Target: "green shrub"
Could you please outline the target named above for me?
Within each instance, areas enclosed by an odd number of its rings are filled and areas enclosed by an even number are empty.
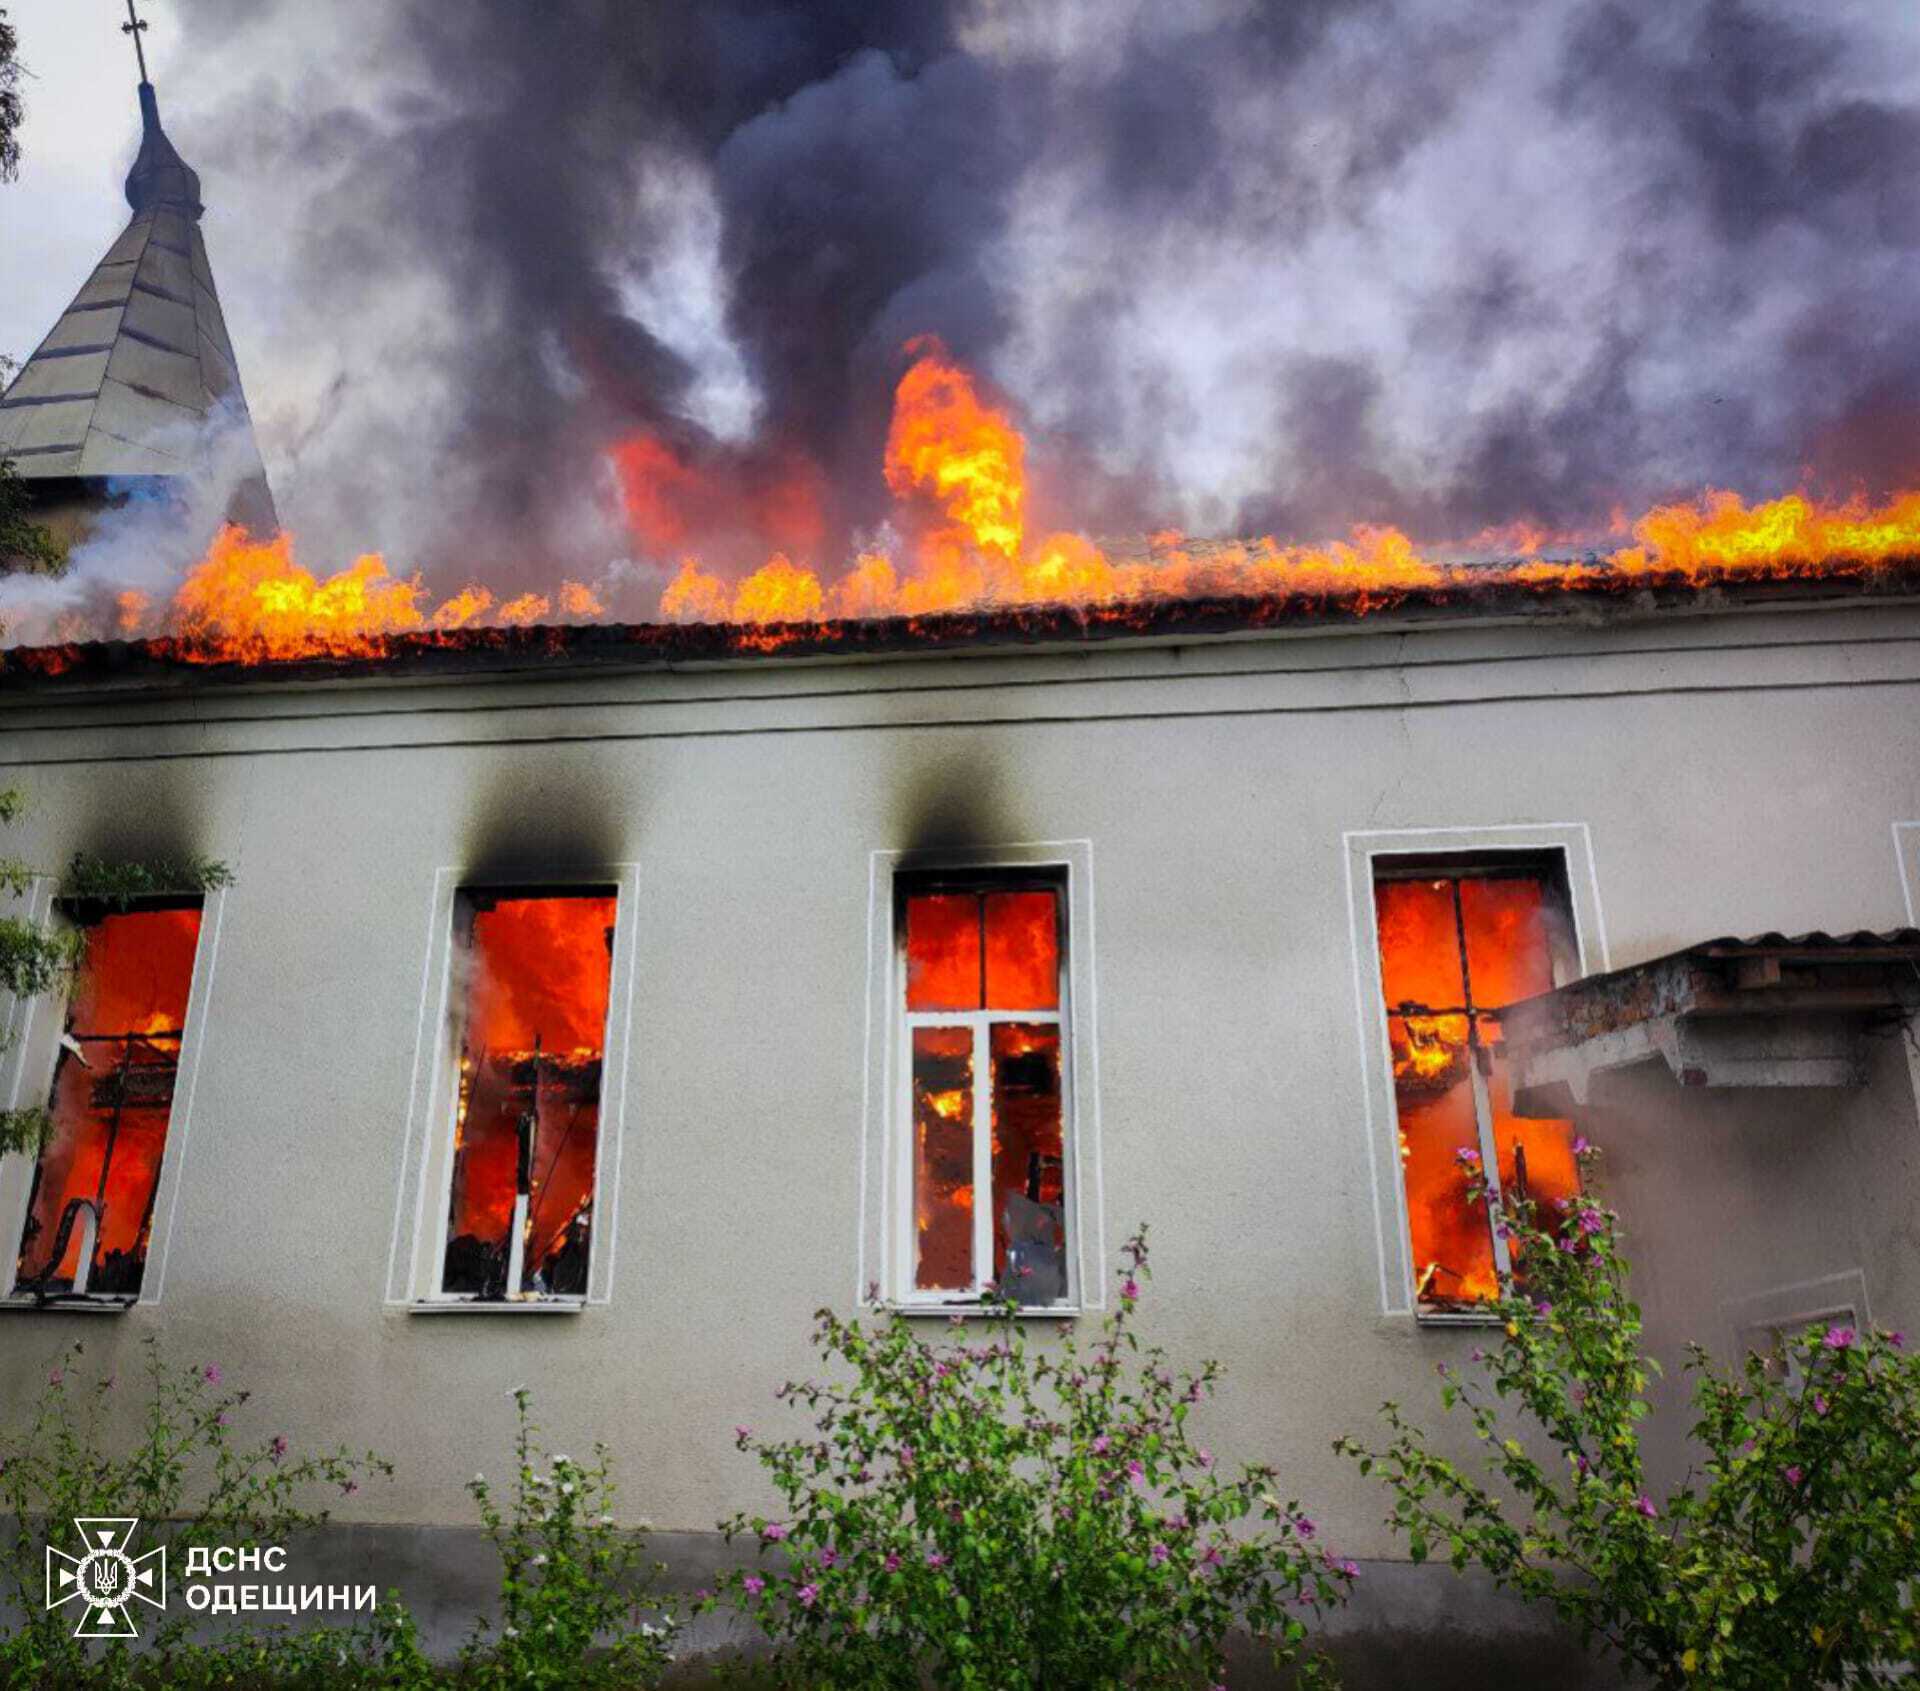
[[[115,1437],[115,1401],[126,1393],[113,1374],[91,1375],[82,1344],[74,1343],[52,1367],[24,1432],[0,1434],[0,1532],[0,1596],[22,1616],[19,1626],[0,1640],[0,1682],[13,1691],[48,1691],[68,1685],[119,1689],[166,1668],[198,1617],[182,1605],[142,1618],[142,1648],[120,1640],[91,1643],[74,1639],[71,1608],[44,1608],[45,1533],[64,1532],[75,1517],[135,1517],[164,1533],[172,1566],[184,1569],[190,1550],[273,1543],[327,1520],[321,1497],[352,1494],[369,1473],[391,1474],[391,1467],[370,1453],[356,1457],[343,1450],[296,1458],[280,1435],[242,1445],[232,1431],[251,1394],[226,1388],[218,1365],[170,1366],[149,1338],[144,1367],[145,1399],[134,1437]]]
[[[910,1691],[929,1679],[938,1686],[1086,1691],[1107,1687],[1212,1684],[1222,1676],[1228,1632],[1245,1626],[1282,1662],[1302,1656],[1309,1614],[1343,1599],[1357,1569],[1315,1545],[1315,1525],[1276,1493],[1273,1471],[1255,1467],[1229,1478],[1190,1436],[1189,1412],[1216,1390],[1217,1364],[1175,1372],[1158,1349],[1143,1349],[1134,1330],[1148,1260],[1144,1230],[1128,1244],[1116,1309],[1084,1352],[1070,1330],[1044,1351],[1030,1346],[1015,1302],[997,1303],[975,1327],[956,1317],[945,1343],[919,1338],[914,1319],[897,1314],[871,1325],[819,1312],[814,1342],[844,1378],[783,1386],[780,1396],[814,1416],[813,1436],[781,1442],[736,1429],[738,1446],[757,1454],[785,1503],[781,1519],[736,1517],[726,1532],[753,1538],[767,1555],[758,1569],[726,1574],[721,1590],[773,1639],[785,1683]]]
[[[462,1655],[461,1684],[487,1688],[520,1687],[540,1691],[596,1686],[634,1688],[655,1684],[669,1662],[674,1623],[648,1585],[643,1536],[614,1524],[615,1489],[606,1448],[597,1444],[591,1464],[544,1451],[529,1416],[530,1393],[523,1386],[512,1391],[517,1416],[516,1469],[510,1499],[504,1511],[483,1474],[467,1484],[503,1565],[498,1628],[481,1619]]]
[[[410,1612],[392,1595],[368,1621],[349,1627],[275,1628],[259,1632],[241,1628],[209,1645],[183,1645],[172,1653],[156,1686],[168,1691],[434,1691],[451,1683],[422,1653]]]
[[[1598,1640],[1658,1685],[1746,1691],[1901,1683],[1916,1657],[1916,1582],[1920,1574],[1920,1367],[1896,1334],[1813,1327],[1786,1347],[1800,1379],[1792,1388],[1763,1357],[1724,1372],[1693,1346],[1694,1451],[1688,1480],[1657,1502],[1650,1492],[1640,1444],[1648,1383],[1658,1366],[1641,1351],[1641,1312],[1629,1296],[1616,1215],[1587,1196],[1554,1216],[1505,1199],[1500,1218],[1523,1276],[1506,1282],[1497,1309],[1502,1340],[1469,1374],[1444,1368],[1443,1407],[1465,1411],[1489,1476],[1481,1479],[1439,1455],[1393,1403],[1383,1410],[1393,1437],[1382,1450],[1345,1438],[1335,1444],[1393,1489],[1392,1526],[1405,1535],[1415,1562],[1437,1553],[1458,1568],[1476,1565],[1526,1598],[1551,1605],[1589,1644]],[[1489,1201],[1476,1154],[1460,1152],[1467,1200]]]

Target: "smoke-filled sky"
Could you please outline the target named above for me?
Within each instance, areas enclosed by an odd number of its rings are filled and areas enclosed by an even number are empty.
[[[655,584],[688,548],[735,569],[778,545],[831,569],[888,517],[881,453],[904,341],[936,333],[1005,400],[1030,436],[1036,523],[1113,536],[1159,526],[1315,540],[1380,521],[1441,541],[1521,518],[1568,530],[1711,484],[1755,495],[1920,481],[1920,9],[1888,0],[1480,0],[1466,7],[1413,0],[545,0],[150,0],[155,75],[171,136],[205,179],[208,242],[281,513],[316,566],[377,548],[449,590],[469,571],[507,587],[574,576]],[[126,215],[117,190],[135,139],[131,65],[111,0],[12,0],[34,103],[23,182],[0,192],[0,350],[28,353]]]

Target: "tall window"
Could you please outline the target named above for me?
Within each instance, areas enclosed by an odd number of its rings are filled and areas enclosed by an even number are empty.
[[[524,892],[466,891],[456,900],[455,989],[458,1068],[445,1245],[440,1288],[443,1296],[486,1301],[586,1296],[592,1227],[616,898],[608,887]]]
[[[901,879],[897,923],[902,964],[901,1073],[910,1167],[905,1182],[909,1301],[972,1301],[993,1284],[1031,1306],[1061,1303],[1069,1298],[1066,1054],[1064,889],[1060,881],[1029,876],[955,879]]]
[[[1520,1192],[1549,1207],[1579,1191],[1571,1123],[1516,1116],[1496,1010],[1572,979],[1578,968],[1568,903],[1556,864],[1498,859],[1376,859],[1374,898],[1417,1302],[1427,1312],[1470,1310],[1498,1295],[1498,1275],[1511,1267],[1507,1244],[1495,1234],[1487,1208],[1467,1203],[1461,1150],[1474,1152],[1499,1189]]]
[[[85,955],[72,992],[49,1102],[52,1129],[37,1159],[16,1268],[16,1292],[134,1298],[141,1291],[185,1031],[186,1012],[201,921],[199,900],[147,905],[101,918],[87,926]]]

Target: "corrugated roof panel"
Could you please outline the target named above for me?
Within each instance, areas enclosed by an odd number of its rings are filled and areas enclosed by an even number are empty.
[[[92,311],[70,311],[60,319],[28,367],[45,353],[80,347],[109,346],[121,328],[123,308],[116,306],[104,310]]]
[[[102,350],[70,357],[40,359],[24,369],[7,394],[7,403],[21,400],[95,393],[106,372],[110,352]]]
[[[112,380],[198,414],[206,410],[207,397],[199,359],[124,337],[116,344],[106,374]]]
[[[17,415],[25,419],[11,440],[12,449],[18,451],[57,446],[77,447],[83,444],[95,402],[90,396],[85,398],[9,409],[8,416]]]
[[[137,268],[137,276],[140,283],[183,301],[193,301],[195,280],[190,259],[169,251],[157,242],[149,242]]]
[[[131,265],[103,265],[97,269],[76,298],[71,309],[123,304],[127,298],[135,275],[135,267]]]

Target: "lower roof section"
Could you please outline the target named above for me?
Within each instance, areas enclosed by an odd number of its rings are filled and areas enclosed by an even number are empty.
[[[338,635],[316,630],[311,647],[292,659],[236,646],[167,638],[16,648],[0,652],[0,693],[168,692],[276,684],[715,667],[805,661],[890,660],[1026,650],[1064,652],[1105,646],[1215,643],[1288,634],[1394,632],[1473,625],[1525,624],[1585,626],[1761,611],[1843,609],[1920,600],[1920,558],[1850,572],[1843,560],[1818,574],[1702,585],[1681,574],[1638,576],[1626,583],[1543,587],[1493,569],[1437,587],[1381,591],[1167,599],[1081,606],[1014,606],[901,618],[783,623],[581,624]]]

